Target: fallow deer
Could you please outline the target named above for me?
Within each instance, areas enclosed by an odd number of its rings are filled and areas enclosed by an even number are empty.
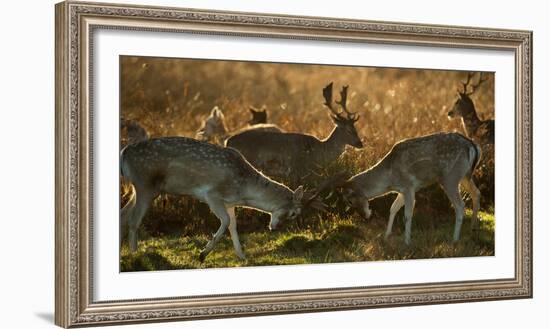
[[[225,117],[222,111],[216,106],[215,106],[208,117],[203,122],[200,129],[197,132],[196,139],[204,141],[208,141],[217,144],[223,145],[226,139],[233,135],[244,131],[251,130],[278,132],[282,131],[280,128],[273,124],[267,124],[267,114],[266,110],[260,111],[252,107],[249,108],[253,116],[251,120],[247,122],[250,125],[233,132],[228,131],[225,121]]]
[[[333,83],[329,83],[323,90],[324,104],[330,111],[335,127],[327,138],[321,140],[314,136],[300,133],[275,133],[268,131],[250,130],[234,135],[227,139],[226,146],[237,149],[254,166],[270,176],[289,177],[294,181],[299,181],[301,177],[320,167],[324,167],[339,157],[344,152],[346,144],[361,149],[363,145],[354,126],[360,116],[347,110],[347,96],[348,86],[344,86],[340,93],[340,100],[336,102],[342,109],[340,112],[334,109],[332,98]]]
[[[161,192],[173,194],[188,195],[208,204],[211,210],[221,222],[220,227],[200,254],[201,262],[208,255],[228,228],[236,254],[241,259],[245,258],[238,236],[234,207],[247,207],[271,214],[269,228],[274,231],[281,221],[293,220],[301,214],[303,208],[308,205],[317,208],[322,208],[322,203],[316,199],[320,192],[312,194],[304,191],[302,185],[293,191],[286,186],[265,176],[253,167],[236,150],[184,137],[165,137],[151,139],[129,145],[121,151],[120,158],[121,175],[132,184],[132,193],[130,199],[121,210],[121,233],[127,226],[130,251],[137,250],[137,231],[144,216],[154,198]]]
[[[474,75],[472,72],[468,73],[466,82],[462,82],[463,89],[458,91],[458,97],[453,107],[448,113],[449,118],[460,117],[465,131],[468,137],[469,137],[481,145],[485,145],[494,144],[494,139],[495,129],[494,120],[481,120],[477,114],[475,106],[470,96],[476,92],[481,84],[488,79],[483,79],[482,73],[479,74],[479,79],[476,85],[469,85]],[[468,87],[471,87],[471,91],[468,91]]]
[[[130,119],[120,118],[120,134],[121,138],[120,143],[120,147],[121,149],[127,145],[132,144],[149,139],[150,138],[149,134],[145,128],[136,120]],[[122,186],[122,190],[125,195],[129,192],[129,187],[123,178],[121,182]]]
[[[471,140],[458,133],[439,133],[421,137],[409,139],[396,143],[386,156],[371,168],[352,177],[343,184],[344,190],[344,197],[366,218],[370,218],[369,200],[393,192],[397,193],[397,197],[391,206],[388,224],[385,234],[386,239],[391,233],[393,224],[396,213],[404,206],[405,210],[405,243],[410,245],[411,237],[411,227],[416,191],[422,188],[436,183],[440,184],[453,205],[455,212],[455,224],[453,241],[459,240],[464,213],[464,204],[459,189],[460,184],[471,196],[473,205],[472,228],[476,227],[478,223],[477,217],[480,201],[480,193],[472,179],[472,174],[479,161],[481,154],[481,149]]]
[[[258,109],[250,105],[249,109],[250,113],[251,113],[252,117],[248,122],[249,125],[252,126],[260,124],[266,124],[267,122],[267,111],[265,105],[264,107],[263,105],[261,109]]]
[[[139,124],[136,120],[128,119],[121,118],[120,122],[120,126],[121,130],[126,132],[126,137],[123,142],[124,145],[133,144],[145,140],[149,139],[149,134],[145,128]]]

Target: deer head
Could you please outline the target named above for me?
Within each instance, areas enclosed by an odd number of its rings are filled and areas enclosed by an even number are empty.
[[[227,134],[227,129],[225,124],[225,120],[223,112],[216,106],[211,110],[210,114],[203,122],[201,128],[197,131],[196,138],[203,141],[212,141],[219,137]]]
[[[363,194],[361,189],[355,188],[352,183],[348,181],[342,185],[342,195],[346,203],[354,210],[364,219],[369,219],[372,213],[369,205],[369,201],[367,197]]]
[[[120,124],[121,128],[121,131],[125,129],[126,131],[126,138],[127,144],[131,144],[135,143],[149,139],[149,135],[145,128],[138,123],[138,122],[134,120],[121,118]]]
[[[478,81],[476,84],[470,85],[475,73],[469,72],[467,78],[465,82],[461,82],[462,86],[462,90],[457,90],[458,97],[454,104],[452,108],[448,113],[449,118],[453,118],[459,116],[463,117],[467,117],[475,113],[475,108],[470,96],[476,92],[481,84],[487,80],[487,78],[483,79],[483,73],[480,72]],[[469,87],[472,90],[468,91]]]
[[[269,229],[272,231],[276,230],[281,222],[286,221],[291,221],[296,220],[297,217],[301,215],[304,207],[304,189],[301,184],[297,189],[293,191],[291,197],[285,205],[279,209],[274,211],[271,215],[271,219],[269,225]]]
[[[248,122],[249,126],[250,125],[264,124],[267,123],[267,116],[266,107],[264,106],[263,105],[261,109],[258,109],[250,105],[249,109],[250,113],[251,113],[252,117]]]
[[[323,89],[323,96],[325,100],[324,104],[331,112],[331,117],[344,139],[345,143],[357,148],[362,148],[363,145],[354,125],[358,120],[360,116],[355,113],[347,111],[347,98],[348,86],[343,86],[340,92],[340,100],[335,102],[341,107],[342,111],[335,110],[332,99],[333,89],[333,84],[332,82]]]

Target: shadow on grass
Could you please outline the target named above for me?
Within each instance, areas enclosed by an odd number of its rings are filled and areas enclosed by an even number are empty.
[[[131,253],[122,258],[120,264],[120,269],[122,272],[141,271],[164,270],[168,270],[177,269],[181,267],[176,267],[165,257],[154,251],[148,250],[150,251]]]

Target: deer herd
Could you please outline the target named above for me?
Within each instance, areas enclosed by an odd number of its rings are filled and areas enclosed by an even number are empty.
[[[220,221],[220,226],[199,255],[202,262],[228,229],[237,257],[245,259],[238,235],[235,207],[251,208],[270,215],[269,230],[276,230],[281,223],[296,220],[307,207],[327,211],[326,207],[318,196],[326,190],[338,190],[350,206],[366,219],[371,216],[370,200],[389,193],[396,193],[397,197],[391,206],[385,237],[390,235],[396,214],[403,206],[405,217],[405,245],[411,243],[411,226],[416,193],[420,188],[439,183],[455,210],[455,224],[452,241],[459,241],[465,206],[460,193],[460,186],[470,195],[472,202],[472,229],[477,229],[480,192],[471,178],[481,156],[481,146],[494,143],[494,120],[482,121],[478,116],[473,102],[470,97],[486,79],[480,74],[477,84],[471,84],[475,74],[469,73],[448,116],[461,118],[466,136],[455,132],[443,132],[399,141],[376,165],[351,177],[341,173],[327,178],[313,190],[307,190],[300,184],[305,176],[319,168],[324,168],[343,154],[347,145],[361,150],[363,143],[354,125],[361,117],[347,108],[348,85],[341,88],[339,100],[333,101],[333,83],[328,84],[322,91],[324,102],[334,125],[332,132],[323,139],[303,133],[285,131],[273,124],[267,123],[267,110],[250,107],[252,117],[247,126],[232,132],[226,128],[224,113],[215,106],[194,137],[168,137],[150,138],[146,131],[134,120],[121,120],[121,129],[126,129],[128,138],[120,154],[120,173],[125,182],[131,183],[130,196],[120,213],[121,234],[127,232],[130,251],[136,251],[138,243],[137,233],[141,222],[153,200],[162,193],[190,196],[208,205],[211,211]],[[286,177],[293,189],[275,180],[276,177]]]

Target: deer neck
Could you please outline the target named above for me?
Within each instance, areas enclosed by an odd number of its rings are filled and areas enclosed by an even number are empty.
[[[269,213],[271,213],[279,209],[288,203],[288,201],[292,199],[293,193],[289,188],[264,176],[264,175],[259,174],[255,177],[254,177],[249,180],[245,189],[245,206]]]
[[[473,136],[481,124],[482,122],[479,118],[476,112],[475,108],[471,107],[473,108],[469,108],[468,112],[462,116],[462,121],[463,125],[469,136]]]
[[[230,136],[231,135],[226,126],[224,122],[220,123],[219,122],[219,127],[217,132],[214,136],[215,141],[220,144],[224,144],[225,140],[227,140]]]
[[[365,198],[370,199],[386,194],[392,190],[391,167],[386,162],[382,161],[366,171],[357,175],[351,179],[356,189],[360,190]]]
[[[346,143],[345,140],[345,133],[343,129],[335,126],[330,135],[326,139],[322,140],[322,155],[325,161],[326,162],[330,162],[334,160],[340,156],[344,152]]]

